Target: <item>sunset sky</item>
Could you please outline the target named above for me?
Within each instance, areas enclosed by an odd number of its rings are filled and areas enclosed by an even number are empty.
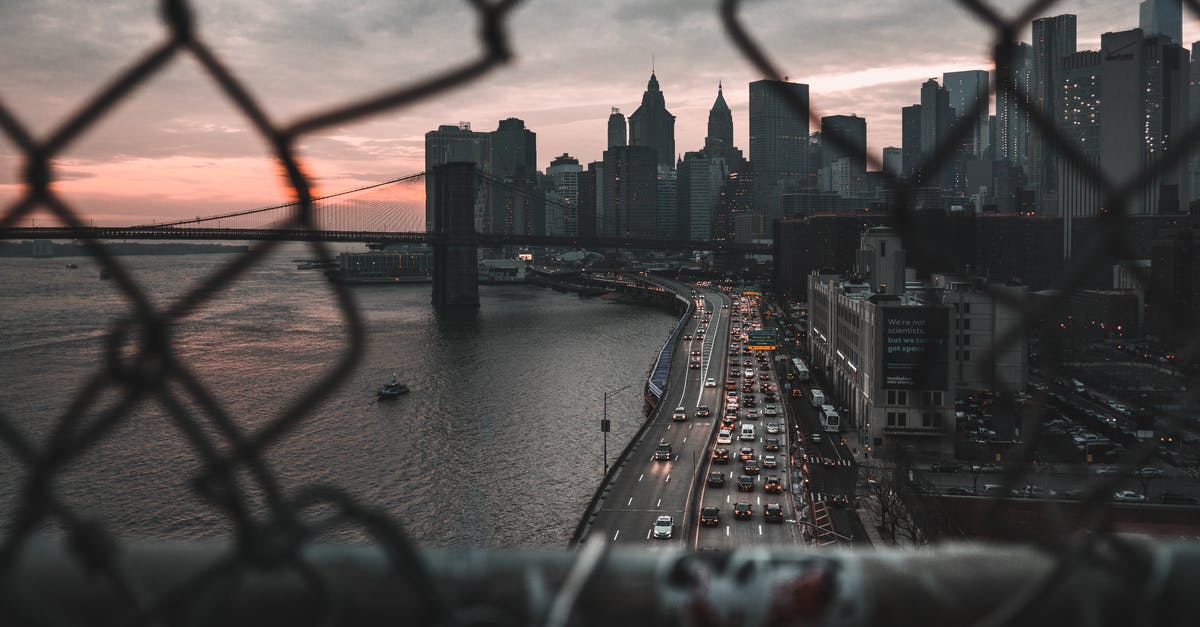
[[[531,0],[519,6],[509,23],[517,58],[478,81],[424,102],[304,138],[301,155],[323,194],[403,176],[423,169],[423,135],[438,125],[469,121],[475,130],[494,130],[499,119],[519,116],[537,134],[539,167],[566,151],[584,163],[601,158],[611,106],[629,115],[637,107],[653,62],[670,111],[675,115],[678,152],[701,148],[708,114],[720,80],[734,115],[735,143],[747,153],[747,83],[759,77],[724,35],[713,0]],[[55,166],[56,186],[75,207],[98,224],[127,224],[211,214],[278,203],[291,198],[262,142],[190,58],[180,57],[71,145]],[[464,1],[246,0],[195,1],[199,34],[254,94],[273,118],[281,122],[393,86],[477,54],[475,14]],[[793,81],[810,84],[812,107],[822,115],[855,113],[867,119],[869,148],[876,157],[883,146],[899,145],[900,108],[918,101],[919,83],[948,71],[991,68],[989,34],[976,19],[950,0],[796,1],[746,1],[742,15]],[[4,0],[0,2],[0,102],[38,137],[44,137],[112,76],[166,36],[152,0]],[[1101,33],[1137,26],[1136,0],[1062,0],[1045,14],[1076,13],[1080,49],[1098,49]],[[8,137],[0,135],[0,200],[6,207],[18,196],[21,161]],[[1185,16],[1184,40],[1200,36],[1195,19]],[[1010,13],[1025,2],[992,0]]]

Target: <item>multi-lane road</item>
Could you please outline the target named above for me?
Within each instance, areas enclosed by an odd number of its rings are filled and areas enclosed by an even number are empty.
[[[696,314],[687,324],[672,363],[670,385],[640,440],[634,443],[623,465],[617,469],[590,524],[589,535],[600,534],[615,543],[651,543],[658,546],[683,545],[701,549],[728,548],[755,543],[795,543],[799,538],[791,492],[789,429],[781,402],[774,403],[777,416],[764,418],[766,390],[780,390],[773,365],[766,361],[767,351],[746,351],[742,334],[757,323],[758,309],[720,292],[700,289],[695,292]],[[732,443],[716,445],[718,427],[725,416],[733,419]],[[655,520],[662,516],[672,516],[674,527],[670,538],[654,537]],[[698,526],[701,507],[718,507],[719,523],[714,526]],[[760,465],[759,473],[748,472],[737,456],[742,446],[750,449],[746,455]],[[769,503],[778,503],[783,510],[780,522],[766,522],[763,515]],[[731,459],[727,464],[711,464],[714,448],[728,449]],[[743,520],[733,515],[736,503],[750,504],[751,516]],[[764,488],[767,477],[778,477],[782,492],[768,493]],[[709,471],[724,474],[723,486],[708,485]],[[754,437],[740,440],[742,425],[753,425]],[[661,444],[671,446],[669,461],[656,454]],[[750,478],[750,490],[738,490],[738,479],[744,475]],[[776,468],[762,468],[767,455],[774,455]],[[768,424],[779,424],[780,434],[766,434]],[[687,419],[672,419],[678,407],[682,407]],[[771,439],[777,439],[778,450],[766,450]],[[730,390],[737,400],[731,404]]]

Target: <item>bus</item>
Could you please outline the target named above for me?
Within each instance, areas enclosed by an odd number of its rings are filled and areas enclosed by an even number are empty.
[[[840,432],[840,416],[832,405],[825,404],[821,406],[820,418],[823,429],[827,432],[834,433]]]
[[[799,358],[793,358],[792,362],[797,371],[797,380],[802,382],[810,380],[810,374],[808,369],[804,362]]]

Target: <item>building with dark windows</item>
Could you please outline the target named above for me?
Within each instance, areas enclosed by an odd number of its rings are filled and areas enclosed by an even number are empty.
[[[902,173],[904,177],[915,183],[914,174],[922,164],[921,144],[922,112],[920,103],[902,108]]]
[[[1061,60],[1077,51],[1076,32],[1076,16],[1071,14],[1035,19],[1032,26],[1031,91],[1031,105],[1048,120],[1058,120],[1059,91],[1061,87]],[[1034,192],[1038,214],[1053,215],[1057,212],[1056,193],[1056,153],[1052,139],[1043,135],[1035,127],[1029,126],[1029,183]]]
[[[936,79],[930,79],[922,84],[920,92],[921,102],[920,142],[922,159],[927,161],[934,155],[938,148],[948,138],[953,118],[950,106],[949,93],[945,88],[939,85]],[[926,186],[947,189],[953,187],[955,163],[953,157],[945,157],[938,162],[933,170],[927,172],[922,183]]]
[[[1151,284],[1150,293],[1147,297],[1150,319],[1151,332],[1166,343],[1180,344],[1194,339],[1196,320],[1200,318],[1200,266],[1200,230],[1193,228],[1180,228],[1167,231],[1153,241],[1151,257]]]
[[[500,121],[496,130],[491,133],[491,175],[501,182],[482,185],[488,192],[490,210],[486,213],[479,231],[487,233],[544,234],[544,202],[538,185],[537,176],[536,134],[527,128],[522,120],[515,118],[508,118]]]
[[[675,117],[666,110],[664,96],[656,76],[652,73],[640,105],[629,118],[629,145],[649,147],[655,151],[657,163],[669,168],[675,167],[675,144],[674,133]]]
[[[1056,125],[1065,142],[1073,146],[1091,167],[1098,168],[1100,164],[1101,135],[1100,130],[1102,118],[1100,102],[1101,68],[1102,54],[1097,51],[1080,51],[1067,56],[1062,60],[1060,98],[1057,109],[1060,113]],[[1074,217],[1097,215],[1101,200],[1098,188],[1086,174],[1060,155],[1057,159],[1056,168],[1058,214],[1064,219],[1064,256],[1069,257],[1072,249],[1071,224]]]
[[[610,237],[653,238],[657,237],[657,202],[658,174],[657,152],[652,148],[646,146],[631,145],[611,148],[603,153],[603,213],[600,235]]]
[[[573,236],[578,234],[580,186],[579,179],[583,169],[578,160],[565,153],[553,160],[545,172],[550,184],[550,191],[554,196],[547,195],[546,235],[564,235]]]
[[[730,148],[734,148],[733,123],[731,111],[723,97],[722,87],[719,82],[717,97],[709,112],[705,145],[705,151],[720,154]]]
[[[862,190],[865,184],[866,170],[866,119],[853,115],[835,115],[821,117],[821,167],[828,170],[829,189],[843,196],[850,196]]]
[[[1182,0],[1143,0],[1139,6],[1139,27],[1146,37],[1164,36],[1172,43],[1183,45],[1182,32]]]
[[[800,188],[811,187],[806,179],[809,171],[807,148],[809,134],[809,85],[781,81],[762,80],[749,83],[749,146],[750,164],[754,171],[756,211],[771,219],[779,216],[779,196],[786,182]],[[798,110],[785,94],[801,105]]]
[[[610,148],[627,145],[627,125],[625,117],[618,108],[613,107],[608,120],[607,134],[608,133],[607,147]]]
[[[989,73],[983,70],[964,71],[943,73],[943,84],[949,96],[949,106],[954,112],[955,121],[967,117],[978,103],[982,103],[979,110],[971,120],[971,131],[964,141],[964,146],[970,156],[975,159],[986,159],[990,148],[988,127]]]
[[[603,232],[598,227],[602,198],[598,203],[597,182],[597,175],[602,169],[602,162],[593,162],[588,165],[587,170],[580,172],[578,178],[579,202],[578,206],[577,235],[582,238],[594,237]]]
[[[679,239],[702,240],[710,240],[713,236],[713,224],[721,187],[730,173],[722,158],[714,156],[702,151],[686,152],[677,167],[678,203],[677,231]]]
[[[1188,107],[1189,52],[1161,36],[1146,38],[1139,28],[1125,31],[1105,33],[1101,37],[1100,108],[1100,166],[1110,181],[1130,181],[1139,173],[1147,169],[1157,171],[1131,198],[1126,210],[1134,214],[1173,214],[1187,211],[1189,197],[1186,159],[1173,159],[1175,153],[1184,148],[1178,142],[1187,129]],[[1162,162],[1169,163],[1163,171]]]
[[[491,133],[471,131],[470,122],[461,122],[456,125],[440,125],[437,130],[425,133],[425,171],[432,172],[435,166],[453,162],[468,162],[477,164],[478,169],[489,174],[492,168],[492,137]],[[426,209],[426,230],[430,231],[434,230],[434,209],[436,202],[436,185],[432,177],[425,177]],[[476,229],[481,228],[488,203],[486,187],[476,198]]]
[[[882,161],[883,171],[893,176],[897,177],[902,176],[904,172],[903,163],[903,153],[901,148],[889,146],[882,149]]]
[[[1028,44],[1018,42],[1013,47],[1011,57],[1002,58],[997,69],[998,75],[1002,73],[1007,79],[1006,85],[1012,85],[1012,90],[1002,88],[998,78],[996,93],[996,113],[998,128],[996,132],[997,145],[996,158],[1007,162],[1019,168],[1027,175],[1028,171],[1029,115],[1020,105],[1020,94],[1032,94],[1031,87],[1032,47]]]

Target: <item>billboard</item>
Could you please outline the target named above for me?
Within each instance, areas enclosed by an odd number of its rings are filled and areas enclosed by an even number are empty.
[[[883,388],[930,390],[945,390],[948,386],[948,353],[947,349],[949,320],[949,309],[942,307],[881,307],[880,344],[883,348],[882,363]]]

